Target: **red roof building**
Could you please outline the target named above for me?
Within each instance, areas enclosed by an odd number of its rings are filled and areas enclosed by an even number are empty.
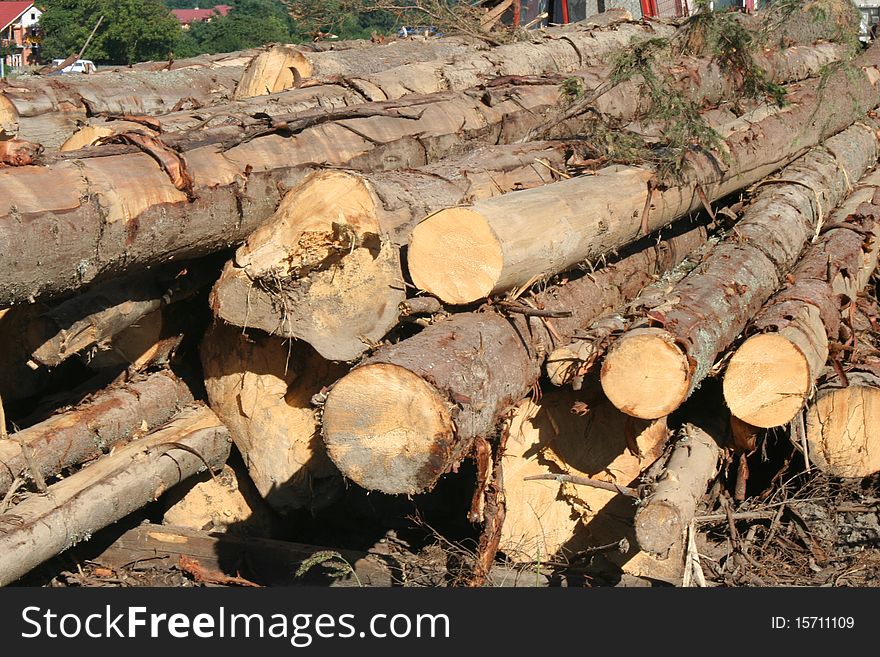
[[[14,2],[8,1],[0,1],[0,45],[12,52],[7,53],[5,64],[13,66],[21,66],[37,63],[41,34],[39,30],[39,20],[42,12],[34,6],[33,2],[21,1]]]
[[[178,9],[172,10],[172,13],[184,27],[188,27],[192,22],[208,22],[216,16],[226,16],[233,8],[227,5],[218,5],[207,9]]]

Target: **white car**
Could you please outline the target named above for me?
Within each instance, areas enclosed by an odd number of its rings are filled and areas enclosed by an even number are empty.
[[[73,63],[60,70],[61,73],[93,73],[97,71],[95,64],[90,60],[77,60]],[[51,66],[57,66],[63,63],[64,59],[54,59]]]

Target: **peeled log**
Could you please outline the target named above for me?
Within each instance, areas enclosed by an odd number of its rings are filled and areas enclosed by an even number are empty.
[[[642,502],[635,516],[636,537],[639,545],[643,550],[662,558],[679,553],[684,542],[686,529],[694,516],[697,505],[706,492],[709,483],[716,474],[722,451],[716,439],[695,425],[685,424],[659,478],[653,485],[649,497]]]
[[[701,192],[707,200],[716,200],[764,178],[860,118],[880,101],[880,44],[875,44],[855,61],[857,72],[834,71],[821,81],[804,82],[786,98],[791,104],[753,123],[748,122],[724,139],[724,153],[712,155],[689,153],[683,173],[686,183],[653,192],[646,218],[643,211],[648,204],[649,182],[655,179],[655,172],[646,167],[614,166],[598,171],[597,175],[575,178],[537,189],[521,191],[434,214],[413,230],[408,255],[408,268],[415,285],[451,304],[466,304],[568,269],[585,260],[596,258],[639,237],[644,220],[649,230],[655,230],[677,218],[702,207]],[[832,103],[827,98],[845,97],[852,102]]]
[[[210,405],[229,428],[233,439],[244,459],[251,478],[260,493],[273,508],[282,512],[325,506],[339,489],[340,479],[321,442],[318,417],[311,398],[347,371],[345,366],[327,362],[304,343],[287,341],[254,331],[251,335],[243,334],[240,328],[216,323],[204,337],[201,348],[206,388]]]
[[[365,488],[396,494],[413,494],[431,488],[440,477],[467,455],[476,436],[490,436],[504,410],[524,397],[539,378],[543,362],[555,339],[565,340],[596,318],[633,298],[657,273],[673,266],[705,240],[705,230],[697,228],[660,242],[658,250],[649,246],[600,271],[529,297],[533,305],[552,311],[571,311],[572,317],[552,320],[553,335],[542,320],[517,314],[506,316],[497,312],[460,313],[428,327],[415,336],[383,348],[337,382],[326,399],[323,416],[324,440],[331,458],[344,475]]]
[[[21,450],[26,449],[32,456],[30,460],[38,470],[40,477],[47,478],[57,475],[65,469],[102,455],[118,444],[143,434],[165,423],[180,409],[193,401],[192,394],[187,386],[170,372],[161,371],[142,378],[103,389],[76,406],[11,435],[7,440],[0,440],[0,498],[4,495],[16,476],[23,474],[34,480],[35,475]]]
[[[254,119],[248,128],[236,125],[165,136],[167,150],[161,143],[145,142],[145,146],[166,164],[167,174],[154,158],[131,145],[109,145],[61,155],[50,165],[0,169],[0,266],[6,273],[0,292],[0,306],[72,291],[98,278],[107,278],[122,271],[134,271],[169,260],[204,255],[240,242],[274,212],[284,191],[300,181],[317,163],[366,170],[416,167],[480,144],[509,143],[542,120],[543,112],[560,102],[560,82],[522,86],[504,85],[493,88],[491,106],[466,93],[442,94],[336,110],[307,112],[273,119]]]
[[[540,142],[535,144],[491,147],[420,169],[374,173],[330,170],[314,173],[287,194],[274,215],[251,235],[227,265],[212,292],[211,304],[216,316],[237,326],[254,327],[279,336],[306,340],[327,360],[353,361],[398,323],[400,305],[406,298],[400,251],[416,223],[437,209],[513,190],[538,186],[559,179],[555,171],[564,171],[566,153],[562,143]]]
[[[665,419],[648,422],[626,416],[601,397],[587,401],[587,414],[573,414],[572,405],[581,398],[569,390],[546,392],[537,403],[529,399],[521,401],[515,408],[509,423],[507,445],[502,464],[504,474],[506,513],[499,549],[515,562],[534,563],[549,559],[563,548],[570,552],[579,534],[618,494],[611,491],[549,480],[524,481],[524,477],[548,474],[564,474],[587,477],[626,486],[635,484],[642,471],[662,454],[668,436]],[[637,446],[642,456],[630,452],[630,446]]]
[[[182,411],[164,427],[119,449],[89,466],[49,487],[47,496],[31,496],[0,516],[6,529],[0,536],[0,587],[13,582],[44,561],[81,541],[89,539],[94,533],[153,501],[174,485],[208,468],[213,470],[222,467],[229,455],[230,443],[228,431],[207,407],[193,406]]]
[[[789,279],[789,284],[764,306],[752,322],[748,332],[753,334],[733,353],[724,375],[724,397],[731,412],[746,423],[765,428],[783,425],[792,420],[813,392],[829,355],[828,342],[838,342],[841,307],[854,303],[877,266],[880,243],[880,172],[873,172],[860,181],[855,192],[826,221],[827,232],[807,249]]]
[[[700,265],[668,293],[672,302],[660,313],[652,313],[652,322],[661,326],[631,331],[616,341],[604,360],[601,378],[606,395],[621,410],[636,417],[649,419],[668,415],[680,405],[709,373],[718,354],[727,348],[777,288],[795,264],[803,248],[816,233],[822,209],[835,207],[847,197],[850,185],[875,164],[880,153],[876,129],[861,122],[839,133],[782,171],[779,182],[763,185],[730,236],[717,245]]]

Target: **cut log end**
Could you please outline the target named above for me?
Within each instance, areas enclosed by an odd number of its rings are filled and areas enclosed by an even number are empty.
[[[12,102],[0,92],[0,136],[6,139],[5,135],[13,136],[16,134],[18,123],[18,114]]]
[[[860,384],[857,376],[853,376],[848,387],[831,390],[820,396],[808,411],[806,427],[809,456],[812,463],[830,475],[848,478],[858,478],[868,476],[880,471],[880,388]]]
[[[501,274],[503,265],[502,245],[482,215],[472,209],[462,208],[450,208],[431,215],[414,229],[410,242],[408,257],[409,271],[415,286],[432,294],[450,304],[467,304],[489,296],[495,288]]]
[[[638,513],[635,525],[637,542],[641,549],[651,554],[660,556],[665,558],[676,544],[680,543],[685,531],[684,523],[676,505],[665,501],[660,501],[641,509]]]
[[[723,388],[725,399],[732,413],[741,420],[756,427],[767,428],[783,425],[790,421],[797,413],[810,393],[812,382],[809,363],[801,350],[789,340],[775,332],[751,336],[735,353],[729,363],[724,377]]]
[[[453,424],[449,406],[435,389],[415,374],[397,365],[378,363],[357,368],[337,383],[326,399],[323,416],[324,439],[329,455],[344,476],[367,489],[385,492],[414,494],[431,488],[437,479],[437,473],[446,469],[437,465],[448,462],[453,448]]]
[[[606,396],[620,410],[632,416],[644,419],[655,419],[666,416],[678,408],[688,395],[690,376],[687,358],[664,330],[653,328],[631,330],[627,335],[616,343],[605,358],[601,373],[601,383]]]
[[[312,67],[310,62],[298,49],[288,46],[276,46],[258,55],[252,59],[234,92],[233,99],[239,100],[283,91],[294,87],[299,79],[304,79],[312,76]]]

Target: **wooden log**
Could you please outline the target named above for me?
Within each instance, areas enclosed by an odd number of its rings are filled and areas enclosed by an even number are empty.
[[[70,357],[88,348],[105,343],[146,316],[171,303],[188,298],[217,278],[216,263],[196,263],[174,264],[152,271],[95,286],[78,295],[51,308],[34,320],[31,330],[35,337],[32,358],[34,362],[47,367],[55,367]]]
[[[629,487],[636,483],[642,471],[662,454],[668,436],[665,419],[650,421],[634,419],[620,412],[599,394],[586,397],[587,412],[573,413],[572,406],[583,398],[569,390],[547,391],[538,402],[528,399],[518,403],[504,426],[508,433],[507,446],[503,459],[506,512],[499,549],[513,562],[538,563],[551,559],[562,549],[571,550],[581,532],[618,494],[612,491],[549,480],[525,480],[526,477],[561,474],[580,476]]]
[[[13,582],[42,562],[83,540],[88,540],[93,533],[156,499],[172,486],[206,469],[219,469],[228,458],[230,446],[229,433],[206,406],[194,406],[183,410],[164,427],[119,449],[88,467],[50,486],[46,496],[32,496],[16,505],[0,517],[15,516],[15,523],[4,523],[8,528],[0,537],[0,586]]]
[[[662,558],[680,553],[688,525],[694,516],[698,502],[705,495],[709,483],[716,474],[722,450],[715,438],[695,425],[685,424],[682,428],[659,477],[651,486],[651,493],[641,504],[635,516],[636,535],[640,548]]]
[[[366,488],[395,494],[419,492],[431,488],[438,479],[467,455],[476,437],[490,435],[504,410],[524,397],[540,376],[544,357],[552,350],[553,340],[565,340],[597,317],[633,298],[657,273],[671,267],[706,240],[703,228],[697,228],[660,242],[658,250],[650,247],[624,258],[605,269],[529,297],[530,307],[571,312],[571,317],[551,320],[497,312],[461,313],[428,327],[413,337],[383,348],[333,385],[323,410],[323,436],[331,459],[346,477]]]
[[[829,356],[828,342],[837,342],[842,307],[853,304],[877,266],[880,246],[880,172],[875,171],[862,179],[844,204],[828,217],[825,227],[830,229],[808,248],[789,277],[788,284],[769,301],[754,318],[746,332],[753,334],[733,353],[724,375],[724,397],[733,415],[750,425],[766,428],[783,425],[791,421],[814,391],[817,380]]]
[[[69,468],[98,457],[120,444],[162,425],[184,406],[193,401],[192,394],[187,386],[170,372],[160,371],[131,381],[111,386],[96,393],[79,404],[50,417],[39,423],[10,435],[8,439],[0,441],[0,495],[4,495],[18,475],[34,481],[50,478]]]
[[[346,367],[328,362],[319,356],[306,343],[286,341],[253,331],[245,335],[240,328],[220,323],[211,328],[202,340],[201,353],[209,404],[229,428],[233,439],[244,459],[251,478],[260,493],[273,508],[281,512],[326,506],[341,489],[339,474],[328,458],[320,438],[319,419],[311,399],[347,371]]]
[[[397,324],[406,295],[400,252],[412,228],[430,212],[474,198],[484,198],[511,190],[537,186],[556,180],[565,168],[565,149],[561,143],[542,142],[531,145],[491,147],[420,169],[375,173],[334,170],[314,173],[287,194],[275,214],[239,248],[212,291],[211,306],[217,316],[230,323],[309,342],[324,358],[346,362],[360,356]]]
[[[603,362],[601,378],[606,395],[621,411],[646,419],[668,415],[687,398],[712,369],[717,355],[727,348],[776,289],[794,265],[804,247],[815,234],[823,213],[839,204],[847,195],[851,181],[857,180],[878,161],[878,137],[873,125],[857,124],[836,135],[782,171],[778,182],[762,187],[736,227],[734,233],[714,248],[712,254],[669,293],[674,302],[661,312],[652,314],[653,327],[631,330],[614,344]]]
[[[586,259],[593,259],[638,237],[645,229],[654,230],[712,200],[718,199],[764,178],[855,121],[880,102],[880,45],[875,45],[858,58],[856,73],[834,72],[821,81],[803,83],[789,97],[790,105],[728,135],[723,142],[723,153],[689,153],[682,183],[652,192],[656,174],[647,167],[615,166],[600,170],[598,175],[567,180],[542,188],[522,191],[433,214],[413,230],[408,255],[408,266],[414,285],[451,304],[466,304],[570,268]],[[826,99],[839,96],[853,100],[839,105]]]
[[[99,278],[107,279],[121,271],[134,271],[171,259],[185,258],[213,252],[241,241],[275,211],[281,195],[318,163],[370,170],[420,166],[467,148],[490,143],[510,143],[540,121],[543,112],[561,101],[559,82],[525,85],[508,84],[493,88],[489,105],[467,93],[440,94],[337,110],[304,112],[293,116],[251,120],[250,126],[228,126],[165,137],[164,143],[136,135],[137,142],[157,159],[132,145],[111,145],[60,155],[49,165],[0,169],[0,264],[10,275],[0,290],[0,304],[12,305],[35,297],[69,292]],[[32,189],[44,190],[38,197]]]

